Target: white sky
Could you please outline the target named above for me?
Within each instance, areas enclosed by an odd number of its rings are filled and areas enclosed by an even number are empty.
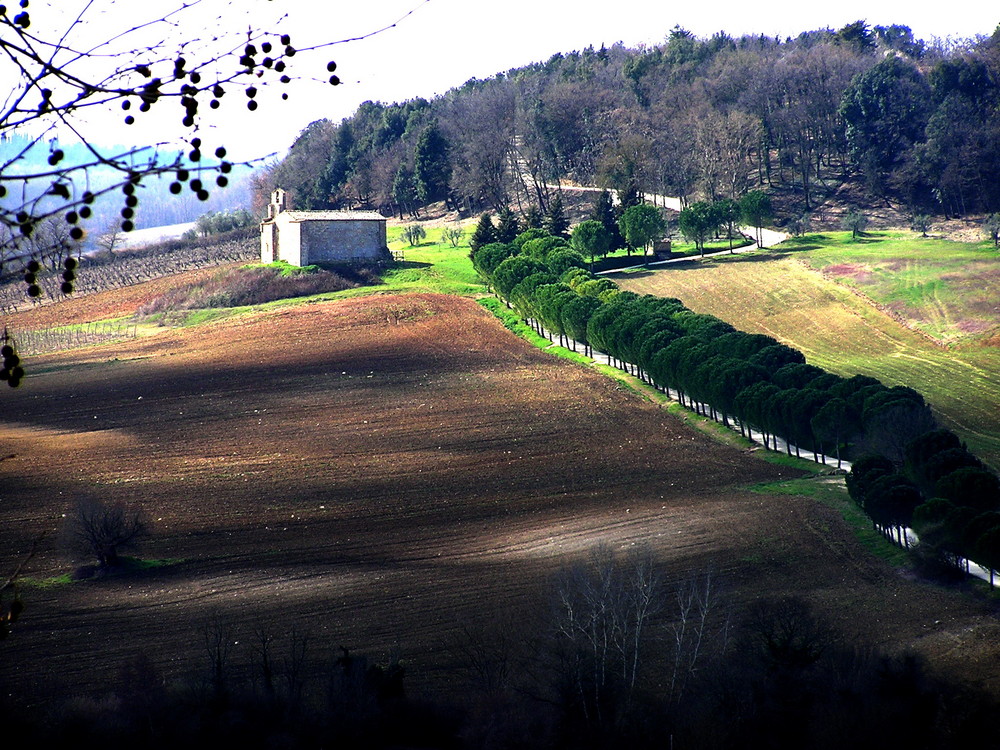
[[[201,0],[201,7],[189,12],[223,14],[227,27],[246,28],[247,20],[268,25],[278,12],[289,13],[281,28],[291,33],[294,46],[303,47],[367,34],[403,18],[397,26],[367,39],[340,44],[319,53],[319,58],[297,55],[293,72],[325,77],[325,61],[336,59],[343,86],[298,81],[289,88],[289,102],[261,97],[261,109],[249,114],[238,94],[224,99],[216,132],[206,131],[203,140],[224,143],[237,156],[248,157],[284,150],[308,122],[324,117],[337,121],[350,115],[364,100],[395,102],[419,96],[433,97],[473,77],[482,78],[563,52],[622,41],[629,46],[660,43],[676,24],[703,38],[722,30],[735,37],[745,33],[790,36],[813,29],[838,28],[861,18],[873,25],[907,24],[919,39],[960,38],[991,34],[1000,22],[1000,8],[982,0],[959,0],[949,3],[915,3],[910,0],[842,0],[830,4],[796,0],[689,0],[679,3],[650,0],[351,0]],[[135,22],[135,15],[162,13],[177,6],[180,0],[96,0],[94,7],[110,9],[86,33],[108,36],[107,29]],[[101,134],[118,142],[159,137],[146,128],[119,126],[123,113],[117,110],[101,126]],[[178,33],[193,36],[212,28],[209,15],[196,24],[187,21]],[[171,132],[176,135],[177,110],[170,109]],[[59,0],[60,9],[82,0]]]

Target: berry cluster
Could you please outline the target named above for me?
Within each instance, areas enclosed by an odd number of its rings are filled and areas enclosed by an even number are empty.
[[[29,28],[30,24],[30,16],[28,10],[24,10],[14,16],[12,20],[13,24],[25,30]],[[29,7],[29,0],[20,0],[19,5],[23,10]],[[5,5],[0,5],[0,17],[7,16],[7,9]]]
[[[27,295],[32,298],[38,298],[41,294],[41,288],[37,281],[37,275],[41,269],[40,263],[36,260],[32,258],[25,266],[25,270],[23,278],[24,282],[27,286]]]
[[[74,291],[73,282],[75,279],[75,269],[77,265],[77,260],[72,257],[66,257],[63,263],[64,270],[62,276],[63,281],[60,288],[63,294],[70,294]]]
[[[0,354],[3,360],[3,366],[0,370],[0,381],[6,381],[10,387],[15,388],[19,386],[20,382],[24,375],[24,371],[20,364],[20,359],[12,343],[12,339],[5,332],[3,337],[4,343],[0,350]]]
[[[138,223],[141,181],[151,176],[169,176],[169,192],[177,196],[189,191],[201,201],[209,200],[211,190],[228,187],[238,164],[222,145],[203,143],[198,131],[205,105],[215,111],[231,100],[253,112],[261,106],[267,86],[281,86],[281,100],[290,98],[286,86],[292,82],[292,59],[318,47],[295,48],[289,35],[249,28],[245,40],[234,47],[224,39],[211,40],[223,44],[199,57],[180,53],[190,46],[183,42],[175,54],[162,55],[169,39],[147,50],[152,59],[132,59],[143,52],[104,55],[84,52],[70,58],[68,65],[107,62],[111,72],[90,82],[34,55],[30,48],[39,41],[25,32],[32,20],[27,11],[30,0],[0,0],[0,26],[20,38],[23,44],[4,47],[26,78],[23,91],[37,93],[38,99],[22,104],[20,98],[2,120],[12,113],[45,122],[54,117],[70,124],[76,112],[93,103],[93,97],[120,104],[125,125],[132,125],[146,113],[171,101],[179,104],[178,120],[189,133],[185,149],[162,160],[155,150],[149,156],[143,146],[111,157],[84,140],[92,155],[78,160],[53,139],[48,146],[47,165],[24,177],[24,185],[46,184],[45,194],[64,201],[63,208],[40,210],[37,201],[0,210],[0,228],[10,231],[18,251],[10,254],[22,272],[28,298],[37,299],[43,296],[43,285],[38,281],[48,267],[63,276],[56,280],[64,294],[73,293],[79,264],[74,257],[76,244],[86,239],[86,222],[94,216],[94,200],[120,191],[120,229],[125,232],[133,231]],[[113,183],[77,193],[78,187],[101,165],[119,170]],[[65,234],[56,227],[50,234],[46,221],[59,213],[65,222]],[[340,85],[335,61],[325,65],[329,84]],[[9,195],[9,188],[0,183],[0,199]],[[55,79],[61,83],[59,88],[42,85]],[[0,267],[4,280],[13,272]],[[180,11],[193,4],[183,3]]]

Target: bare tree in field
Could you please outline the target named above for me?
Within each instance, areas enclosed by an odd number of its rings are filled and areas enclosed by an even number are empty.
[[[107,253],[109,257],[114,256],[115,251],[127,243],[127,239],[125,233],[121,228],[120,223],[115,220],[109,223],[104,232],[97,237],[96,243],[99,248]]]
[[[593,549],[587,561],[564,571],[556,587],[555,633],[564,653],[565,672],[563,679],[568,681],[575,696],[574,703],[586,722],[598,725],[608,725],[616,720],[616,715],[628,710],[636,689],[651,620],[663,606],[660,596],[661,583],[649,553],[637,552],[618,557],[611,548],[601,545]]]
[[[75,553],[96,559],[100,569],[113,568],[121,563],[120,553],[134,547],[147,533],[147,527],[140,510],[128,507],[121,503],[112,505],[93,500],[81,500],[67,519],[66,539]]]
[[[729,618],[724,607],[719,583],[710,571],[702,574],[695,574],[678,585],[674,598],[676,608],[673,612],[673,620],[668,628],[672,654],[672,662],[669,686],[669,695],[672,700],[679,702],[683,696],[688,683],[693,679],[710,651],[714,654],[725,653],[729,638]]]
[[[234,646],[238,643],[235,632],[235,627],[231,619],[217,610],[212,612],[208,620],[202,628],[202,633],[205,652],[209,662],[209,681],[212,697],[215,701],[224,702],[227,696],[230,673],[230,660]]]

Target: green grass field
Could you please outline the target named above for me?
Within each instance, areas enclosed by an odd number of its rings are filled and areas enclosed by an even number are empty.
[[[973,244],[917,237],[911,234],[879,232],[851,241],[849,233],[810,235],[783,243],[781,250],[796,253],[809,267],[840,283],[868,296],[905,320],[907,324],[945,343],[959,343],[1000,334],[1000,255],[989,241]]]
[[[427,238],[416,247],[409,246],[402,238],[402,227],[389,227],[387,231],[388,247],[395,253],[402,253],[403,261],[384,275],[384,283],[373,290],[380,292],[433,292],[466,296],[477,296],[485,293],[485,287],[473,267],[469,257],[468,232],[464,242],[456,248],[441,238],[442,228],[427,228]],[[365,290],[354,290],[355,293],[372,292],[371,288]]]
[[[889,385],[905,384],[923,393],[944,425],[956,431],[983,460],[1000,468],[1000,347],[983,344],[990,331],[973,331],[962,321],[975,319],[984,292],[963,293],[976,277],[984,286],[1000,263],[985,245],[964,245],[916,239],[912,256],[907,254],[908,242],[899,238],[853,243],[843,236],[810,235],[772,252],[630,273],[613,277],[624,289],[679,298],[693,310],[713,314],[744,330],[766,333],[803,351],[809,362],[846,376],[863,372]],[[933,287],[933,266],[942,278],[937,298],[949,315],[937,317],[937,326],[947,334],[942,342],[914,320],[930,319],[928,297],[908,290]],[[825,268],[840,272],[847,263],[879,269],[878,280],[861,289],[870,300],[854,292],[857,278],[850,284]],[[890,303],[908,295],[916,302],[906,306]],[[895,279],[890,271],[896,265],[902,270]]]
[[[387,228],[387,241],[389,249],[403,259],[388,269],[383,276],[383,283],[375,286],[364,286],[343,291],[315,295],[316,299],[335,299],[389,293],[420,293],[425,292],[477,297],[486,294],[486,288],[473,267],[469,257],[468,232],[464,242],[456,248],[441,238],[442,228],[428,228],[427,237],[417,246],[411,246],[402,239],[403,226],[392,226]],[[296,304],[302,300],[286,300],[268,304]]]

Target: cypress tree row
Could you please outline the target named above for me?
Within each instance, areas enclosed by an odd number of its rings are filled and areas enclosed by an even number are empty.
[[[840,468],[843,459],[856,459],[846,482],[852,498],[888,538],[908,547],[906,528],[912,527],[940,560],[974,559],[992,571],[1000,562],[1000,481],[950,432],[940,429],[921,394],[904,386],[887,387],[876,379],[861,375],[845,378],[806,363],[804,354],[765,335],[746,333],[713,316],[693,312],[676,299],[624,292],[608,279],[593,276],[585,259],[562,239],[532,228],[509,243],[484,244],[472,252],[473,265],[490,286],[525,319],[565,344],[607,354],[610,363],[675,396],[685,407],[739,429],[744,436],[761,440],[766,447],[825,463],[832,455]]]

